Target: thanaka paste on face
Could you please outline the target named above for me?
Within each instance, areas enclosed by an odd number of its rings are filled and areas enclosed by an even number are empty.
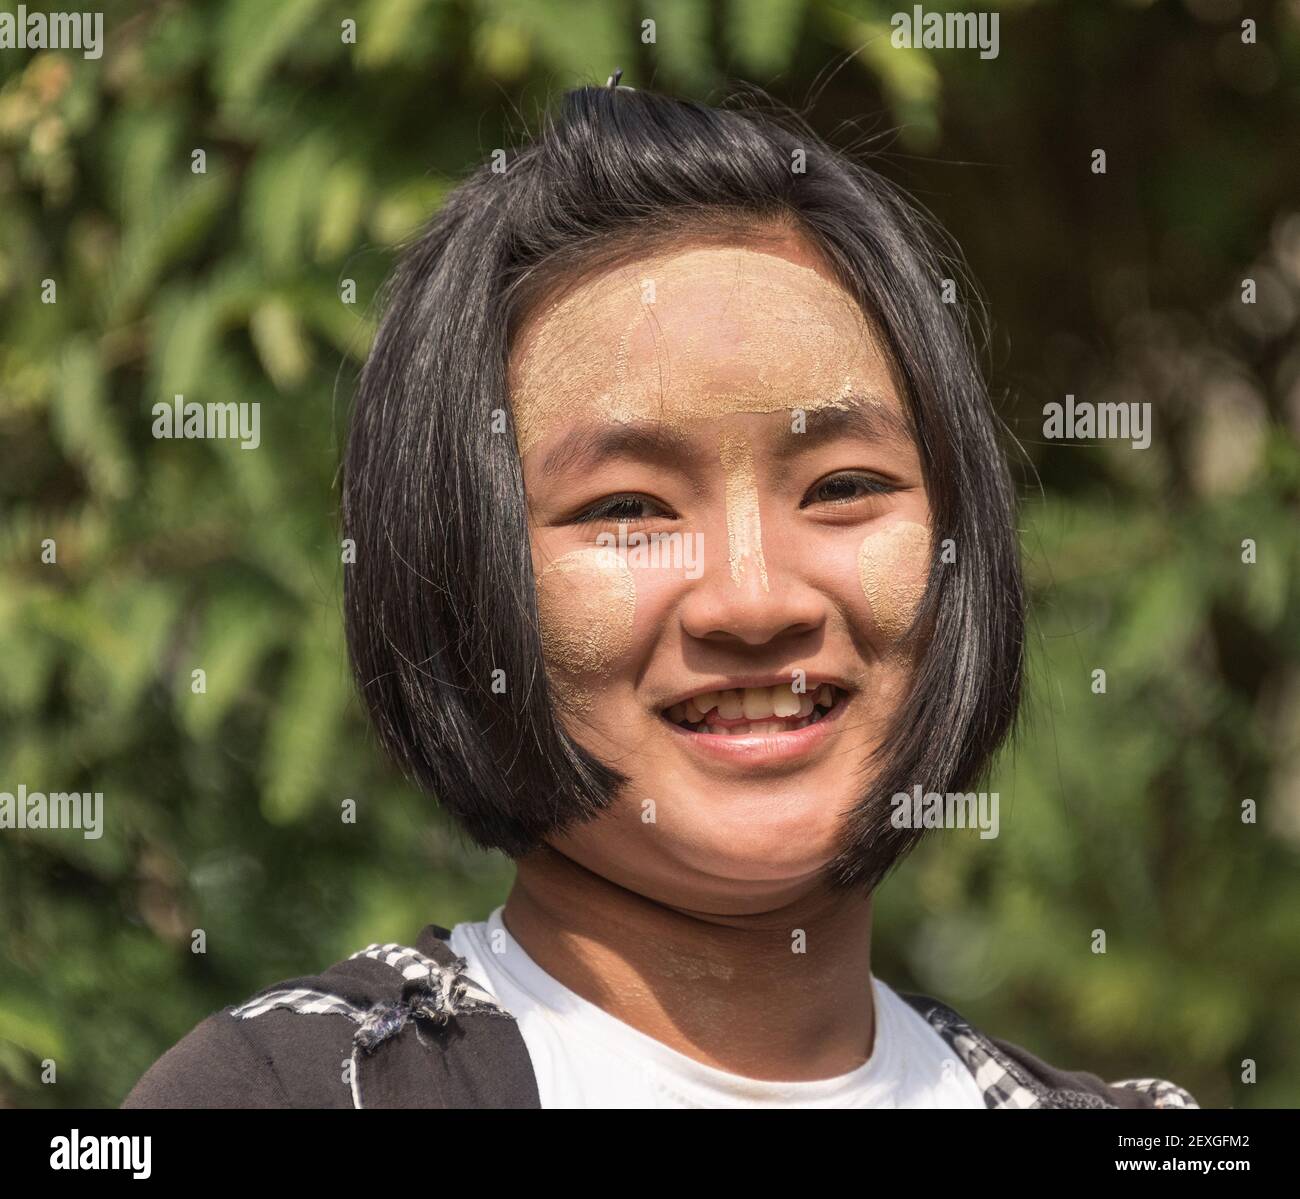
[[[669,427],[732,414],[766,413],[797,408],[810,412],[879,401],[890,385],[886,360],[858,306],[845,291],[815,270],[779,256],[734,246],[714,246],[657,255],[582,282],[532,318],[511,362],[511,399],[519,451],[523,455],[593,402],[600,416],[612,421],[659,420]],[[789,346],[800,345],[799,365],[790,362]],[[738,308],[741,283],[745,285],[744,310]],[[617,329],[614,345],[601,329]]]
[[[890,641],[901,639],[911,627],[927,585],[930,565],[930,534],[927,526],[907,521],[896,521],[868,535],[861,544],[858,555],[859,579],[877,627]]]
[[[756,570],[764,591],[770,590],[762,546],[758,490],[752,450],[747,439],[724,433],[720,439],[720,456],[725,478],[725,500],[731,580],[738,586],[742,585],[747,571]]]
[[[597,548],[569,552],[549,563],[539,575],[537,593],[540,631],[549,678],[566,707],[582,712],[592,710],[591,680],[605,677],[613,664],[631,645],[636,593],[631,569],[615,549]]]

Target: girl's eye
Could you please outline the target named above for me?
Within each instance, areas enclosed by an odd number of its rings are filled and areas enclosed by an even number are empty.
[[[896,487],[873,476],[856,473],[845,473],[828,477],[813,486],[801,507],[816,503],[845,504],[868,496],[886,494],[896,491]]]
[[[662,506],[644,496],[632,495],[622,495],[608,498],[584,510],[573,518],[574,523],[593,523],[597,522],[620,523],[630,523],[644,520],[656,515],[663,516],[668,515]]]

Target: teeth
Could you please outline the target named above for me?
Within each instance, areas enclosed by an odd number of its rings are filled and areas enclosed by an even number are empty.
[[[737,719],[744,715],[741,693],[735,690],[726,690],[718,693],[719,698],[718,711],[719,716],[725,719]]]
[[[772,702],[774,714],[778,717],[787,718],[795,715],[799,712],[800,696],[794,693],[791,689],[784,686],[772,687]]]
[[[747,720],[749,724],[715,731],[732,735],[788,731],[819,719],[835,703],[835,688],[825,683],[812,693],[796,693],[785,683],[773,687],[733,689],[704,693],[672,706],[664,712],[668,719],[676,723],[687,722],[698,725],[713,710],[721,720]],[[782,723],[795,719],[797,724]]]
[[[780,721],[757,721],[731,726],[722,726],[710,727],[706,731],[712,735],[731,736],[771,735],[790,732],[806,727],[822,718],[821,712],[791,723]]]

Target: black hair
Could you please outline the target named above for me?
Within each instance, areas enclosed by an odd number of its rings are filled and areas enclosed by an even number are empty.
[[[389,281],[377,336],[360,378],[343,470],[343,531],[358,547],[345,575],[346,624],[353,671],[380,740],[410,778],[437,798],[476,843],[518,857],[609,805],[621,777],[581,748],[562,727],[543,672],[521,467],[509,414],[507,364],[512,332],[538,290],[608,253],[639,254],[652,242],[686,231],[712,230],[724,238],[749,229],[788,225],[816,248],[886,341],[903,388],[929,492],[934,546],[950,541],[956,561],[934,563],[916,627],[926,630],[909,692],[880,754],[875,780],[849,816],[829,877],[838,886],[872,889],[921,837],[921,830],[892,826],[890,797],[899,792],[964,790],[983,772],[1016,719],[1023,668],[1024,601],[1014,521],[1015,495],[975,351],[976,306],[944,294],[944,281],[962,279],[955,253],[917,206],[874,170],[826,146],[794,116],[751,108],[714,108],[641,90],[588,87],[569,92],[535,138],[507,158],[504,173],[486,163],[455,189],[401,258]]]

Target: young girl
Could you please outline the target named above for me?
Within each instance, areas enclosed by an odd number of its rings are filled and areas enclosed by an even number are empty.
[[[1052,1068],[1017,1046],[985,1036],[937,999],[897,993],[870,971],[872,891],[922,836],[911,796],[963,797],[1011,728],[1019,701],[1024,617],[1011,485],[952,275],[915,210],[875,173],[843,159],[798,126],[612,86],[574,91],[542,135],[496,170],[485,166],[456,190],[399,264],[357,399],[345,465],[343,528],[358,548],[345,580],[350,655],[361,693],[385,748],[477,841],[511,855],[519,870],[508,900],[483,922],[424,929],[411,945],[374,945],[319,975],[278,984],[205,1020],[145,1074],[126,1106],[1115,1107],[1195,1106],[1187,1092],[1161,1079],[1115,1083]]]

